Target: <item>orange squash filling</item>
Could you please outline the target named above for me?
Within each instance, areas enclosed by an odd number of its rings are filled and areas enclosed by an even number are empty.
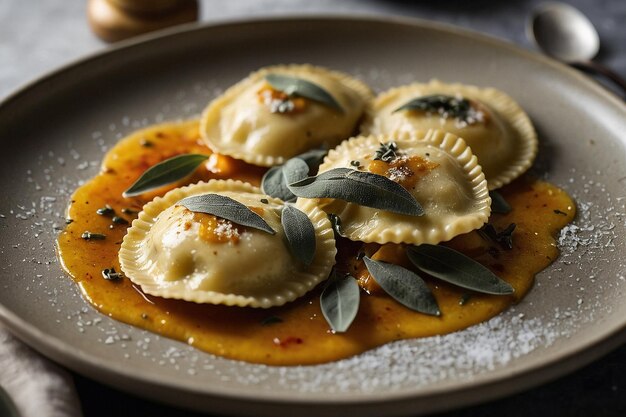
[[[293,114],[301,113],[306,109],[307,105],[306,99],[299,97],[291,97],[285,93],[274,89],[270,85],[266,85],[257,92],[258,101],[268,107],[272,113]]]
[[[387,162],[380,160],[374,160],[369,163],[368,168],[370,172],[390,178],[409,190],[415,187],[420,178],[421,178],[438,166],[438,164],[427,160],[419,156],[412,156],[410,157],[403,157],[395,158],[391,161]]]
[[[131,221],[146,202],[176,187],[202,180],[233,178],[259,185],[264,170],[221,155],[214,154],[200,142],[197,122],[186,122],[152,127],[125,138],[109,151],[104,159],[102,172],[76,190],[68,210],[68,217],[73,220],[58,237],[59,255],[64,268],[80,287],[85,299],[101,312],[115,319],[192,345],[209,353],[243,361],[276,365],[306,365],[335,361],[396,340],[439,335],[463,329],[491,318],[522,298],[531,287],[536,274],[555,260],[558,255],[555,236],[575,215],[575,204],[564,191],[546,182],[523,178],[499,190],[514,210],[505,215],[493,214],[489,221],[498,231],[516,223],[512,249],[507,250],[473,232],[456,238],[446,244],[478,260],[515,288],[515,293],[507,297],[474,293],[436,280],[427,280],[443,314],[439,317],[429,316],[409,310],[386,295],[369,275],[360,259],[363,252],[374,259],[397,263],[410,268],[402,245],[363,244],[342,239],[338,241],[337,268],[355,276],[364,290],[357,317],[347,333],[333,334],[319,308],[320,287],[286,306],[267,309],[259,309],[200,304],[145,295],[127,277],[117,281],[104,280],[102,270],[113,267],[119,271],[118,251],[128,226],[111,222],[111,217],[96,214],[98,208],[110,205],[117,215]],[[212,156],[192,176],[177,184],[134,198],[123,198],[122,193],[149,167],[165,159],[181,153],[203,153]],[[218,221],[212,216],[199,215],[197,219],[206,228],[207,238],[214,239]],[[80,237],[87,230],[107,236],[102,240],[86,240]],[[420,173],[420,162],[416,161],[407,164],[413,172]]]
[[[193,212],[193,221],[199,224],[199,235],[202,240],[212,243],[226,243],[237,244],[244,227],[235,224],[228,220],[220,219],[215,216],[203,213]],[[190,229],[192,225],[190,221],[184,225],[186,230]]]

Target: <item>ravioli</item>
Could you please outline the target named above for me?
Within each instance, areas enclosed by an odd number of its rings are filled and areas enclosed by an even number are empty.
[[[288,65],[263,68],[230,88],[223,94],[209,104],[202,115],[200,131],[204,141],[213,151],[260,166],[271,166],[280,164],[292,157],[310,149],[322,147],[332,148],[354,133],[364,111],[366,104],[374,96],[363,82],[343,73],[309,65]],[[337,104],[336,108],[321,101],[310,99],[298,94],[278,90],[267,81],[268,76],[292,77],[319,88],[330,95],[332,101]]]
[[[383,211],[361,206],[338,199],[298,200],[297,206],[307,207],[304,201],[313,201],[326,212],[336,214],[341,220],[341,232],[348,238],[355,241],[382,243],[435,244],[481,227],[489,218],[491,201],[482,169],[466,143],[455,135],[437,130],[430,130],[425,133],[419,132],[396,132],[390,135],[362,136],[350,139],[329,152],[319,170],[320,173],[336,168],[353,168],[385,176],[403,186],[423,206],[423,216],[411,216]]]
[[[336,251],[333,231],[325,213],[314,207],[302,209],[311,221],[315,230],[315,255],[311,264],[307,267],[291,255],[281,223],[282,201],[264,195],[258,188],[242,182],[230,180],[211,180],[173,190],[145,205],[143,209],[124,238],[119,254],[120,265],[126,276],[146,293],[156,296],[205,303],[267,308],[284,304],[301,296],[327,278],[335,262]],[[216,194],[228,197],[242,203],[260,216],[277,233],[271,234],[249,227],[245,227],[215,216],[191,211],[179,203],[182,198],[205,194]]]
[[[531,122],[527,115],[513,99],[501,91],[491,88],[482,88],[460,84],[447,84],[434,80],[427,84],[418,83],[391,89],[378,95],[375,99],[362,127],[362,134],[383,134],[395,131],[408,132],[416,130],[438,129],[450,132],[463,138],[477,157],[488,182],[489,190],[496,189],[514,180],[530,167],[536,155],[538,146],[537,135]],[[411,109],[399,109],[412,100],[420,98],[432,99],[438,96],[446,97],[452,101],[451,105],[437,110]],[[454,112],[461,106],[462,117]]]

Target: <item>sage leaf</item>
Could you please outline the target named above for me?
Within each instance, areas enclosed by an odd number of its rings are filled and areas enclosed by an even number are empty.
[[[454,117],[462,120],[466,120],[470,114],[471,110],[471,106],[469,100],[441,94],[435,94],[437,95],[432,95],[415,98],[392,111],[394,113],[405,110],[413,110],[437,113],[450,117]]]
[[[423,208],[408,191],[395,182],[383,176],[367,172],[363,172],[346,168],[335,168],[313,177],[309,177],[296,182],[288,182],[288,186],[292,193],[298,197],[309,198],[333,198],[343,200],[363,206],[379,209],[395,213],[414,216],[420,216],[424,214]]]
[[[487,294],[502,295],[512,294],[515,290],[512,286],[495,275],[487,268],[476,261],[450,248],[439,245],[424,244],[407,248],[407,254],[409,259],[419,270],[439,279],[460,287]]]
[[[358,312],[360,300],[360,290],[357,282],[355,278],[349,275],[342,277],[335,272],[324,289],[320,297],[320,304],[323,315],[333,331],[337,333],[346,332],[354,320]]]
[[[268,74],[265,78],[268,83],[275,89],[280,91],[290,96],[296,96],[306,98],[318,102],[343,113],[343,109],[332,95],[318,85],[309,81],[303,79],[285,75],[273,74]]]
[[[312,171],[316,171],[319,166],[328,152],[328,150],[324,149],[312,149],[296,156],[298,158],[304,160]]]
[[[431,291],[422,278],[413,272],[398,265],[374,260],[366,256],[363,259],[369,272],[378,284],[382,287],[384,291],[394,299],[409,309],[429,315],[440,316],[441,312]]]
[[[499,245],[502,249],[509,250],[513,249],[513,233],[516,227],[516,223],[512,223],[499,233],[492,224],[488,223],[481,228],[476,231],[485,239],[493,242]]]
[[[186,197],[175,204],[183,206],[193,212],[205,213],[225,219],[237,224],[266,232],[272,235],[276,233],[267,223],[262,217],[243,204],[229,197],[217,194],[203,194]]]
[[[286,202],[295,201],[297,197],[291,192],[287,185],[283,172],[283,166],[276,166],[269,169],[263,176],[261,184],[261,188],[264,193],[272,197],[278,198]]]
[[[287,187],[291,190],[288,184],[300,181],[307,178],[309,173],[309,167],[307,163],[302,159],[296,157],[289,160],[283,165],[283,175],[285,179]]]
[[[310,170],[316,170],[327,151],[323,150],[311,150],[295,157],[289,160],[283,165],[270,168],[262,178],[261,187],[264,193],[273,197],[278,198],[286,202],[290,202],[295,201],[297,197],[290,191],[287,185],[288,181],[296,182],[307,177]]]
[[[489,194],[492,200],[491,205],[491,212],[501,214],[508,214],[512,209],[508,203],[500,193],[496,191],[490,191]]]
[[[288,243],[288,247],[293,256],[302,262],[307,266],[311,264],[315,256],[316,248],[316,236],[314,227],[310,219],[305,213],[290,205],[285,205],[282,211],[281,217],[281,221],[286,237]]]
[[[207,155],[197,154],[182,154],[163,161],[151,167],[142,174],[140,178],[125,191],[122,193],[123,197],[131,197],[139,195],[143,193],[175,182],[188,176],[204,161],[209,158]]]

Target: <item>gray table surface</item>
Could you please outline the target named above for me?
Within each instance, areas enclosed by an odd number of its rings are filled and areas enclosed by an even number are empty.
[[[416,0],[412,1],[392,0],[201,0],[203,21],[216,22],[253,17],[322,14],[368,14],[424,18],[457,25],[479,31],[532,48],[525,36],[525,19],[540,0]],[[86,0],[0,0],[0,100],[25,83],[53,69],[87,54],[102,50],[107,47],[90,32],[85,18]],[[460,416],[626,416],[626,347],[622,347],[601,360],[575,373],[543,386],[502,400],[445,414],[449,417]],[[601,39],[602,47],[597,60],[626,77],[626,0],[571,0],[567,2],[583,11],[597,27]],[[86,417],[119,415],[148,416],[195,416],[195,414],[145,401],[103,386],[86,378],[76,375],[77,386]]]

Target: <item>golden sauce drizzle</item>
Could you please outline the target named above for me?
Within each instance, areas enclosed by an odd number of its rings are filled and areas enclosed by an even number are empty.
[[[103,313],[115,319],[189,344],[208,352],[229,358],[273,365],[300,365],[324,363],[351,356],[395,340],[439,335],[459,330],[488,319],[523,297],[532,286],[534,275],[555,260],[559,253],[553,236],[575,216],[574,203],[565,192],[546,182],[521,179],[499,191],[514,209],[507,215],[493,214],[490,221],[499,232],[512,222],[516,223],[512,250],[506,250],[485,239],[475,232],[455,238],[449,245],[479,260],[514,287],[516,293],[511,296],[493,296],[474,293],[433,280],[429,282],[442,313],[441,317],[428,316],[408,310],[377,289],[356,257],[361,250],[375,258],[404,263],[402,245],[366,245],[341,239],[339,243],[338,267],[354,274],[370,294],[363,293],[358,316],[347,333],[333,334],[321,313],[319,305],[319,288],[288,305],[269,309],[260,309],[206,305],[145,295],[127,278],[117,281],[104,280],[102,269],[114,267],[119,270],[117,254],[127,226],[113,223],[111,217],[96,214],[97,209],[109,204],[119,216],[131,220],[137,215],[123,209],[140,210],[144,203],[176,186],[213,178],[234,178],[258,184],[264,170],[214,153],[193,176],[180,183],[137,198],[122,198],[122,193],[149,167],[169,157],[183,153],[212,153],[199,140],[197,122],[188,122],[157,126],[138,132],[119,142],[105,157],[102,172],[78,189],[73,195],[67,216],[73,220],[59,236],[58,243],[62,265],[78,284],[86,300]],[[80,237],[85,230],[106,235],[105,240],[85,240]]]

